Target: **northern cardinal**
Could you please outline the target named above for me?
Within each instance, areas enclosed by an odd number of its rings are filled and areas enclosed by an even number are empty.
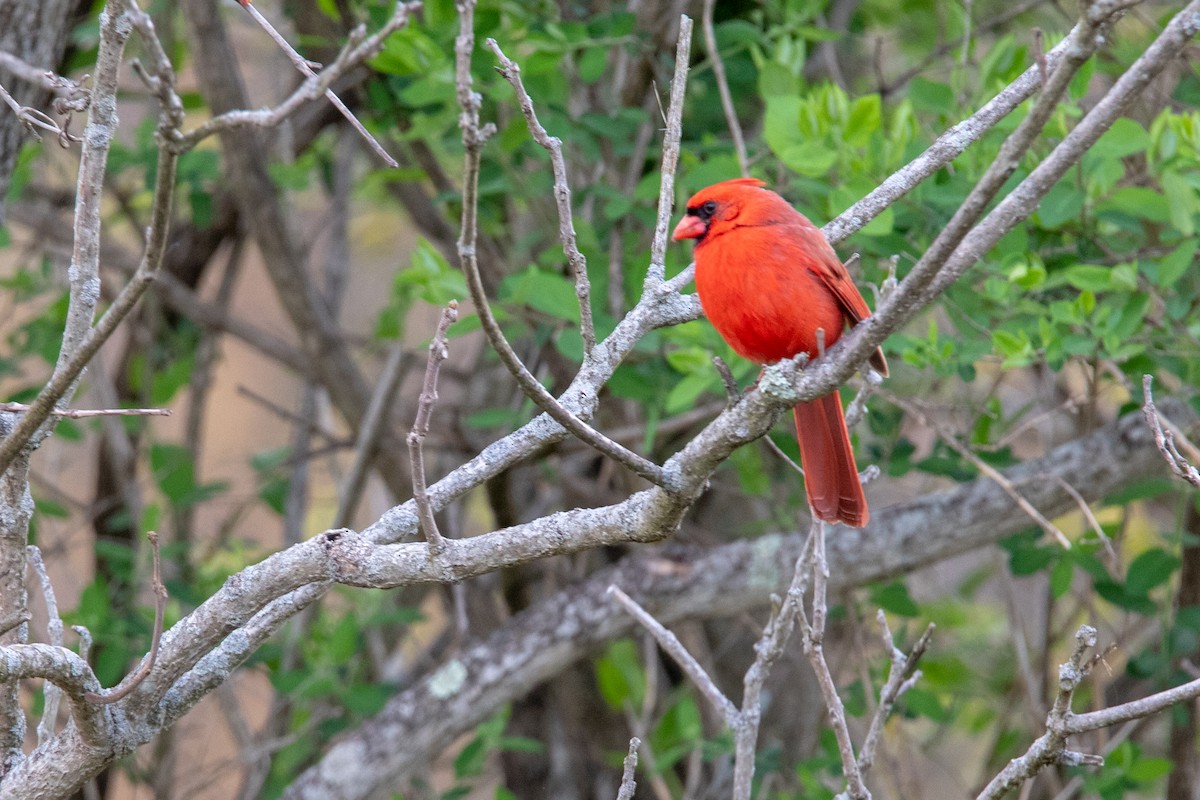
[[[703,310],[716,329],[735,351],[758,364],[768,364],[806,352],[812,358],[819,356],[818,329],[823,330],[826,348],[838,340],[847,324],[854,325],[870,315],[870,310],[839,258],[820,230],[758,179],[744,178],[717,183],[690,197],[685,215],[672,232],[674,240],[695,239],[695,281]],[[838,394],[834,392],[793,408],[809,503],[817,519],[859,527],[866,526],[869,516]],[[879,348],[869,358],[873,368],[886,377],[888,364]]]

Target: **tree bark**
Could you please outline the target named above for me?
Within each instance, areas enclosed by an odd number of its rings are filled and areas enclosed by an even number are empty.
[[[17,57],[31,66],[57,71],[62,57],[75,3],[71,0],[0,0],[0,49]],[[31,137],[8,107],[0,109],[0,225],[5,224],[5,198],[10,187],[11,177],[20,148]],[[20,104],[42,109],[49,96],[44,88],[32,85],[0,69],[0,82]]]

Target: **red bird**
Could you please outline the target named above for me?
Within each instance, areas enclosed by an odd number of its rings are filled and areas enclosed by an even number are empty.
[[[838,340],[847,324],[852,326],[870,315],[869,309],[842,262],[820,230],[757,179],[743,178],[714,184],[690,197],[685,215],[673,231],[674,240],[695,239],[695,281],[702,306],[711,323],[735,351],[758,364],[769,364],[804,353],[815,359],[818,355],[818,329],[823,330],[826,348]],[[817,519],[859,527],[866,526],[869,516],[838,393],[834,392],[793,408],[809,503]],[[881,349],[870,357],[871,366],[886,377],[888,369]]]

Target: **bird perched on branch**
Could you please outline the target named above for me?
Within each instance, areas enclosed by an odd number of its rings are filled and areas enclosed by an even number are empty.
[[[844,266],[820,230],[759,179],[741,178],[711,185],[689,198],[686,214],[673,231],[674,240],[695,239],[695,282],[705,314],[728,344],[743,357],[762,365],[806,353],[813,359],[838,340],[845,328],[866,319],[871,312]],[[867,524],[869,512],[852,451],[840,399],[836,391],[793,408],[809,504],[818,519],[860,527]],[[888,369],[882,350],[877,349],[869,359],[873,368],[886,377]]]

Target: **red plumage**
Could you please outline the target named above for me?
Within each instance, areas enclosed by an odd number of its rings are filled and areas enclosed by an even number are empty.
[[[744,178],[717,183],[695,194],[687,203],[687,213],[674,230],[674,239],[695,238],[696,285],[704,311],[716,329],[738,354],[764,365],[803,353],[818,357],[818,328],[824,331],[824,346],[833,346],[847,325],[855,325],[871,313],[849,274],[820,230],[757,179]],[[795,406],[794,413],[809,502],[818,519],[860,527],[867,524],[869,511],[859,478],[840,401],[836,392]],[[880,349],[871,356],[871,365],[885,376],[888,367]]]

